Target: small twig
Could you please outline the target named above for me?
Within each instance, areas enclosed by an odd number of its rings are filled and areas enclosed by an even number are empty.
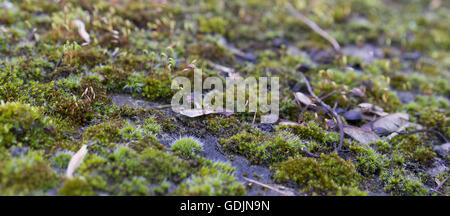
[[[304,23],[314,31],[317,33],[332,44],[333,48],[337,51],[340,51],[340,46],[337,41],[326,32],[322,29],[315,23],[302,14],[293,7],[291,3],[287,2],[286,1],[287,7],[287,8],[292,15]]]
[[[326,95],[319,98],[322,100],[324,100],[333,95],[336,93],[336,90],[334,90],[332,91]]]
[[[288,193],[280,190],[276,188],[266,184],[259,182],[255,180],[250,179],[245,177],[243,177],[243,179],[251,183],[258,185],[262,187],[267,188],[274,191],[279,193],[285,196],[291,196],[295,194]]]
[[[301,152],[302,151],[308,155],[308,156],[316,158],[319,158],[320,156],[316,154],[312,153],[307,150],[303,148],[301,148]]]
[[[448,143],[448,141],[446,137],[441,133],[435,130],[427,129],[420,129],[418,130],[409,131],[403,132],[397,132],[400,134],[404,135],[418,133],[434,133],[436,134],[446,142],[444,143]]]
[[[432,189],[433,191],[442,194],[440,195],[445,195],[443,193],[439,192],[439,190],[445,183],[448,179],[448,177],[446,178],[441,182],[440,182],[436,188]]]
[[[301,112],[298,117],[298,121],[296,122],[300,123],[302,122],[304,113],[305,113],[307,109],[311,107],[311,105],[310,104],[306,105],[306,106],[302,108]],[[323,97],[321,94],[320,99],[323,100],[331,96],[336,93],[336,90],[333,90],[333,91],[324,96]]]
[[[58,67],[62,64],[63,59],[65,55],[65,53],[63,53],[60,57],[58,62],[56,63],[54,71],[56,71]]]
[[[165,105],[153,106],[149,108],[151,109],[162,109],[169,108],[173,105],[167,104],[169,105]]]
[[[317,102],[319,102],[322,107],[329,113],[331,113],[336,120],[339,128],[340,134],[339,146],[336,149],[335,147],[335,151],[339,151],[342,147],[343,140],[344,138],[343,125],[340,117],[330,106],[325,103],[314,93],[310,84],[308,80],[302,72],[299,72],[303,79],[311,96],[314,97]]]

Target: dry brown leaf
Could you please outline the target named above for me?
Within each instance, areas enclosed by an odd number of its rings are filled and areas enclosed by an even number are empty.
[[[75,153],[72,157],[69,163],[68,167],[66,171],[66,177],[68,178],[72,178],[75,171],[79,166],[82,162],[88,151],[87,149],[87,145],[83,145],[78,152]]]
[[[357,127],[346,125],[343,130],[344,130],[344,133],[348,135],[354,139],[355,140],[363,144],[368,144],[374,142],[375,142],[380,139],[378,135],[371,131],[362,129]]]

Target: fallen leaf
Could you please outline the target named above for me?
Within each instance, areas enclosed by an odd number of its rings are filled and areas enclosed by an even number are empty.
[[[357,127],[346,125],[343,129],[344,133],[348,135],[354,139],[355,140],[363,144],[368,144],[370,143],[375,142],[381,138],[375,133],[371,131],[362,129]]]
[[[306,105],[308,105],[312,107],[316,106],[315,105],[310,98],[306,95],[300,92],[296,92],[295,94],[294,92],[294,95],[297,101],[298,101]]]
[[[358,97],[364,97],[365,95],[364,91],[360,88],[356,87],[350,90],[350,94],[351,94]]]
[[[366,112],[375,114],[379,116],[385,116],[389,114],[385,112],[384,111],[382,108],[372,104],[368,103],[360,103],[362,104],[358,104],[358,106],[361,110],[361,111],[366,113]]]
[[[294,125],[294,126],[296,125],[300,125],[299,123],[287,120],[280,120],[279,125],[283,126],[287,126]]]
[[[85,42],[83,45],[86,45],[90,43],[90,37],[85,28],[85,26],[84,22],[78,19],[77,19],[73,21],[73,25],[78,28],[78,33],[80,36]]]
[[[66,177],[68,178],[72,178],[75,171],[79,166],[82,162],[88,151],[87,149],[87,145],[83,145],[78,152],[75,153],[72,157],[69,163],[68,167],[66,171]]]
[[[233,112],[229,110],[225,109],[217,110],[207,109],[196,108],[192,109],[188,109],[180,111],[180,114],[187,116],[192,118],[210,114],[223,114],[227,116],[229,116],[233,114]]]

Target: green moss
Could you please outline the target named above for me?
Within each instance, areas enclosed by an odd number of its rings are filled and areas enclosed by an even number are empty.
[[[191,137],[182,137],[182,138],[175,140],[171,145],[171,151],[180,156],[184,158],[191,158],[195,156],[195,154],[196,154],[202,151],[203,145],[200,141],[195,138]]]
[[[72,155],[70,154],[60,153],[56,155],[52,158],[52,165],[57,168],[61,170],[65,170],[67,168],[70,161],[72,157]]]
[[[122,128],[121,128],[119,132],[122,138],[126,141],[136,140],[140,140],[144,138],[143,130],[139,127],[134,126],[129,123],[128,123]]]
[[[446,114],[431,110],[426,110],[420,117],[418,120],[419,123],[430,129],[438,131],[447,137],[450,137],[450,119],[448,116],[450,113],[446,113]]]
[[[0,188],[0,193],[3,195],[22,195],[43,194],[57,185],[59,178],[55,171],[50,168],[49,163],[44,157],[42,152],[30,151],[25,155],[17,156],[0,161],[0,177],[1,181]]]
[[[334,132],[328,132],[323,128],[313,121],[311,121],[306,123],[297,125],[278,126],[276,130],[288,130],[292,132],[293,134],[298,135],[301,139],[318,141],[318,142],[326,144],[330,144],[338,142],[339,138],[338,134]]]
[[[92,196],[96,195],[91,185],[89,185],[87,181],[83,178],[73,178],[69,179],[66,179],[61,188],[58,189],[58,195],[63,196]]]
[[[50,119],[42,114],[42,110],[43,109],[26,104],[11,102],[4,103],[3,101],[0,106],[0,146],[11,147],[11,146],[41,148],[51,146],[54,141],[51,133],[53,125]]]
[[[273,134],[269,135],[257,130],[251,130],[250,132],[244,131],[229,138],[225,139],[221,139],[220,143],[226,150],[240,154],[246,157],[254,164],[270,164],[284,160],[286,160],[289,156],[293,156],[300,153],[300,149],[305,146],[303,145],[298,137],[287,131],[280,130]]]
[[[277,164],[274,179],[278,181],[293,181],[302,187],[303,191],[310,193],[325,194],[331,195],[336,194],[346,194],[346,192],[355,191],[353,190],[359,186],[360,177],[354,165],[349,161],[344,160],[334,153],[330,155],[321,154],[320,158],[293,157],[281,163]]]
[[[391,144],[389,142],[381,141],[383,140],[378,140],[377,142],[369,144],[376,150],[376,151],[382,153],[382,154],[386,154],[391,152],[392,148]]]
[[[91,126],[84,132],[82,138],[84,142],[92,143],[93,145],[89,148],[94,152],[98,152],[103,154],[110,151],[107,149],[102,149],[106,147],[110,148],[114,147],[114,143],[119,142],[122,137],[121,131],[120,131],[124,123],[123,121],[110,121]]]
[[[174,93],[172,89],[171,88],[171,79],[170,75],[162,75],[162,77],[157,78],[152,76],[145,79],[144,82],[143,92],[142,95],[147,98],[151,100],[167,100],[172,97]]]
[[[380,175],[380,180],[384,181],[384,190],[392,195],[412,196],[413,195],[425,195],[429,192],[424,186],[421,181],[412,175],[407,173],[406,169],[395,169],[390,172],[386,171]]]
[[[149,190],[145,189],[143,185],[158,184],[165,180],[177,183],[188,177],[191,172],[188,163],[175,156],[153,148],[146,148],[140,153],[125,147],[119,147],[112,153],[105,158],[93,155],[87,156],[79,169],[79,175],[85,178],[89,185],[93,187],[94,191],[105,193],[130,195],[141,194],[148,194]],[[122,185],[124,181],[128,182],[124,185]]]
[[[215,134],[214,135],[222,137],[228,137],[241,131],[247,126],[246,124],[240,121],[235,117],[232,116],[230,117],[225,118],[221,117],[215,116],[206,120],[207,127],[209,131],[210,131]]]
[[[293,6],[335,38],[343,49],[343,56],[329,52],[330,44],[285,10],[285,3],[281,1],[230,0],[195,3],[188,1],[110,1],[88,0],[81,4],[77,1],[69,0],[57,5],[45,0],[19,0],[0,3],[0,100],[5,101],[0,106],[0,164],[12,164],[27,157],[23,152],[42,149],[41,157],[52,160],[44,163],[61,175],[71,156],[64,151],[77,151],[83,143],[89,145],[89,153],[74,179],[66,179],[55,185],[51,178],[48,185],[37,183],[31,188],[9,180],[20,172],[1,177],[0,190],[4,194],[44,194],[50,190],[62,195],[169,195],[174,188],[181,194],[218,195],[244,194],[232,176],[233,171],[225,167],[213,167],[212,162],[187,149],[188,158],[170,152],[157,140],[193,134],[198,137],[212,136],[219,139],[230,159],[236,153],[245,156],[254,164],[270,165],[306,155],[301,148],[316,154],[331,152],[338,141],[338,134],[329,129],[329,116],[321,109],[308,109],[301,118],[302,125],[277,127],[275,132],[267,125],[255,124],[266,132],[252,130],[253,114],[245,113],[226,118],[214,115],[186,120],[165,109],[157,110],[114,106],[109,96],[123,93],[154,103],[167,104],[175,91],[170,88],[173,76],[193,77],[192,67],[201,68],[205,78],[209,76],[229,77],[228,68],[243,77],[280,77],[280,119],[297,121],[301,110],[293,96],[293,92],[307,92],[297,69],[303,70],[318,97],[337,91],[323,101],[331,106],[337,102],[337,109],[351,110],[364,101],[382,107],[387,113],[404,112],[410,114],[410,120],[450,137],[448,116],[450,88],[448,71],[450,40],[448,36],[450,16],[448,5],[444,0],[438,8],[428,1],[409,1],[407,6],[393,2],[364,0],[338,1],[315,0],[315,4],[296,2]],[[383,187],[395,194],[421,194],[420,182],[430,188],[436,186],[433,178],[420,172],[429,169],[436,156],[430,148],[443,141],[433,133],[419,133],[413,136],[400,135],[389,141],[380,141],[362,146],[345,140],[341,155],[351,159],[357,172],[364,176],[363,188],[377,191]],[[338,183],[331,176],[336,186],[324,186],[310,193],[342,195],[357,195],[362,193],[356,186]],[[87,45],[74,24],[75,20],[83,21],[91,42]],[[408,99],[398,90],[417,95],[412,103],[401,104],[399,98]],[[357,87],[365,94],[357,96],[349,92]],[[405,170],[394,175],[388,174],[405,166]],[[367,56],[374,51],[369,60],[361,57],[361,51]],[[348,122],[356,127],[365,124],[365,120],[358,123]],[[444,184],[439,192],[449,193]],[[42,168],[44,175],[52,170]],[[379,175],[385,179],[380,186]],[[24,164],[14,169],[24,170]],[[24,171],[24,175],[38,176]],[[323,159],[310,159],[318,163]],[[443,158],[449,162],[450,155]],[[259,112],[255,122],[259,122]]]
[[[144,122],[142,127],[144,130],[146,134],[152,134],[156,135],[161,133],[161,125],[157,123],[157,122],[154,116],[149,116]]]
[[[189,196],[228,196],[245,195],[245,189],[241,183],[237,182],[235,178],[230,171],[220,169],[221,165],[216,163],[209,167],[202,167],[197,174],[192,176],[184,182],[179,185],[175,190],[174,195]]]
[[[215,18],[201,19],[199,21],[199,31],[201,32],[208,33],[212,33],[225,34],[226,32],[227,21],[223,19],[220,17],[213,17]]]
[[[429,143],[425,143],[419,136],[415,135],[400,135],[392,139],[393,147],[394,151],[396,151],[402,155],[406,160],[410,160],[415,162],[426,163],[432,160],[436,155],[433,151],[432,147]]]
[[[131,177],[131,179],[127,179],[122,183],[116,186],[117,189],[113,189],[117,192],[118,190],[117,195],[126,196],[147,196],[151,194],[148,182],[144,177]]]
[[[356,156],[355,161],[355,165],[359,173],[360,173],[365,176],[377,175],[379,174],[381,170],[385,169],[389,165],[388,158],[380,154],[368,146],[361,146],[357,144],[353,143],[354,144],[350,146],[350,150],[355,153]]]

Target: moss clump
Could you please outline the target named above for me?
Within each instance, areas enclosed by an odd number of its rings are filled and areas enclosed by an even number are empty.
[[[186,137],[175,140],[171,145],[171,151],[180,156],[184,158],[191,158],[195,156],[195,154],[196,154],[202,151],[203,145],[200,141],[195,138],[191,137]]]
[[[436,155],[432,149],[431,143],[426,143],[417,135],[402,135],[392,138],[392,144],[394,151],[403,156],[407,160],[415,162],[426,163],[433,159]]]
[[[114,190],[117,191],[117,195],[122,196],[146,196],[151,195],[149,184],[147,180],[143,177],[131,177],[131,179],[127,179],[123,182],[115,187]]]
[[[137,127],[129,123],[128,123],[122,128],[121,128],[119,132],[122,138],[126,141],[136,140],[140,140],[144,138],[143,130],[139,127]]]
[[[231,172],[224,170],[220,170],[215,166],[210,167],[202,167],[198,173],[192,176],[184,182],[179,185],[175,190],[174,195],[187,196],[231,196],[236,195],[240,196],[245,195],[245,188],[238,182],[235,179]]]
[[[3,103],[3,101],[0,106],[0,146],[10,147],[15,146],[23,147],[28,146],[34,148],[42,148],[51,145],[54,141],[51,131],[52,131],[52,122],[50,119],[43,115],[40,108],[31,106],[27,104],[12,102]]]
[[[450,118],[446,116],[446,114],[431,110],[427,109],[424,113],[418,120],[419,123],[430,129],[432,129],[441,132],[444,136],[449,137],[450,137]],[[447,116],[448,114],[449,116],[450,112],[447,112]]]
[[[406,169],[395,169],[390,172],[388,171],[383,172],[380,176],[380,180],[384,181],[384,190],[392,195],[409,196],[416,195],[426,195],[428,192],[421,181],[412,175],[407,173]]]
[[[149,116],[144,122],[142,126],[143,129],[146,134],[151,134],[155,135],[160,134],[162,129],[161,130],[161,125],[157,123],[157,122],[154,116]]]
[[[214,135],[222,137],[228,137],[241,131],[247,126],[245,122],[241,122],[236,118],[232,116],[227,118],[220,117],[216,116],[213,117],[208,119],[207,118],[206,122],[208,130],[212,132]]]
[[[355,158],[355,164],[357,169],[359,173],[363,174],[365,176],[378,175],[382,169],[386,168],[389,165],[387,157],[384,156],[380,154],[368,146],[360,146],[354,143],[350,146],[350,150],[355,153],[356,157]]]
[[[284,160],[301,152],[300,149],[304,146],[298,137],[287,131],[277,131],[276,133],[269,135],[257,130],[251,130],[250,132],[244,131],[229,138],[220,140],[220,142],[223,147],[228,150],[246,156],[253,164],[270,164]]]
[[[220,17],[213,17],[215,18],[204,19],[200,19],[199,22],[199,28],[200,32],[209,33],[215,33],[222,34],[222,35],[226,33],[226,29],[227,21],[223,19]]]
[[[276,165],[276,169],[274,177],[277,181],[286,181],[288,180],[296,182],[299,186],[304,187],[303,190],[310,193],[326,195],[338,194],[344,194],[351,191],[355,192],[355,188],[359,185],[360,177],[351,161],[345,161],[336,154],[334,153],[330,155],[321,154],[320,158],[293,157]]]
[[[301,139],[318,141],[318,142],[326,144],[330,144],[338,142],[339,138],[338,134],[334,132],[328,132],[321,127],[316,123],[312,121],[307,123],[298,125],[293,125],[281,126],[277,127],[277,130],[288,130],[292,132],[293,134],[298,135]]]
[[[91,150],[95,152],[103,152],[105,147],[113,147],[112,143],[113,144],[118,142],[122,138],[121,129],[125,121],[118,120],[114,121],[110,121],[91,126],[84,132],[82,138],[84,142],[92,143]]]
[[[159,184],[165,180],[175,183],[179,183],[190,175],[191,170],[187,162],[177,157],[162,151],[152,148],[146,148],[140,153],[125,147],[119,147],[114,150],[114,152],[105,157],[101,157],[94,155],[88,155],[81,165],[79,169],[78,175],[86,179],[87,183],[91,186],[96,193],[117,194],[131,195],[134,194],[148,194],[148,190],[143,189],[144,185]],[[129,182],[123,186],[123,182]]]
[[[63,170],[67,168],[71,158],[73,157],[71,156],[73,155],[69,154],[60,153],[56,155],[52,158],[52,165],[57,168],[61,170]]]
[[[161,77],[152,76],[145,79],[144,82],[144,86],[142,90],[142,96],[151,100],[167,100],[171,98],[175,92],[171,89],[171,85],[172,81],[170,75],[166,74],[168,75],[161,75]]]
[[[92,196],[96,195],[91,185],[89,185],[87,181],[83,178],[72,178],[65,180],[65,181],[60,189],[59,187],[57,194],[61,196]]]
[[[47,191],[55,187],[58,183],[58,176],[56,172],[50,168],[49,163],[46,159],[45,160],[42,152],[30,151],[25,155],[9,158],[5,158],[0,161],[0,177],[1,181],[0,188],[0,194],[5,195],[22,195],[43,194]]]
[[[370,146],[374,148],[377,152],[379,152],[383,154],[387,154],[391,152],[392,148],[391,144],[388,142],[380,140],[379,140],[375,142],[370,144]]]

